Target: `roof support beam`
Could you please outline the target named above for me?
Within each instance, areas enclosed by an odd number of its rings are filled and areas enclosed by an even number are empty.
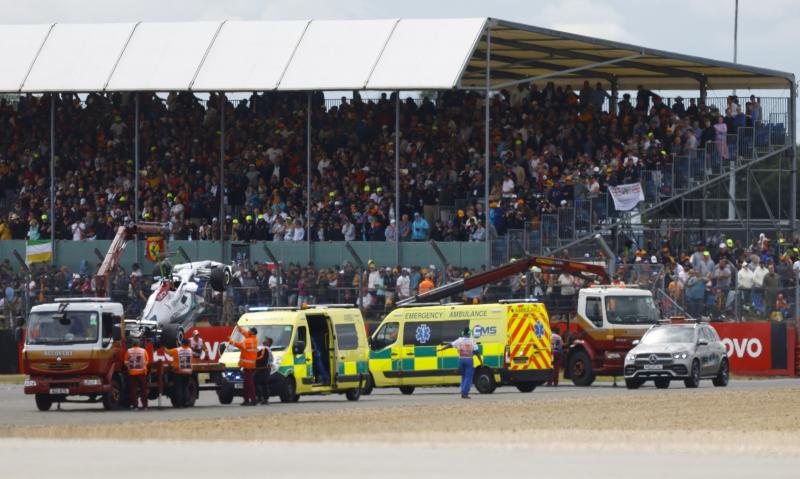
[[[561,71],[564,67],[564,66],[552,63],[544,62],[538,59],[531,59],[527,60],[495,54],[492,54],[492,60],[495,61],[509,62],[507,64],[500,66],[496,66],[492,69],[495,71],[506,72],[510,69],[518,67],[526,66],[551,70],[554,71]],[[614,79],[613,75],[603,72],[591,71],[592,77],[601,78],[605,79],[610,82]],[[483,70],[481,67],[480,69],[481,73]]]
[[[564,70],[542,75],[531,77],[525,79],[506,82],[493,86],[493,89],[497,90],[523,83],[528,83],[549,78],[562,76],[566,74],[574,73],[586,70],[591,70],[595,68],[627,61],[641,57],[641,54],[635,54],[624,57],[604,61],[583,66],[571,68]]]

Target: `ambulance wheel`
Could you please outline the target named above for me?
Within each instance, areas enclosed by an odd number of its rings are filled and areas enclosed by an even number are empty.
[[[579,350],[570,356],[568,366],[573,384],[577,386],[589,386],[594,382],[595,378],[594,374],[592,370],[591,360],[587,352],[582,350]]]
[[[516,386],[519,392],[525,393],[529,393],[534,391],[537,386],[537,383],[533,382],[524,382],[516,384]]]
[[[656,379],[654,380],[655,386],[656,388],[661,389],[665,389],[669,388],[670,383],[670,379]]]
[[[53,401],[52,397],[47,394],[35,394],[35,402],[38,410],[43,411],[47,411],[51,408]]]
[[[475,386],[479,393],[484,394],[490,394],[494,392],[497,386],[492,373],[488,368],[480,368],[475,374],[473,382]]]
[[[346,390],[345,395],[348,401],[358,401],[362,393],[361,388],[357,388],[355,389]]]
[[[286,403],[291,403],[299,401],[299,397],[296,393],[296,379],[292,376],[288,376],[284,382],[284,387],[279,397],[281,402]]]
[[[162,328],[161,340],[160,344],[168,348],[178,347],[184,338],[185,334],[183,327],[179,325],[168,324]]]
[[[361,389],[361,395],[365,395],[365,396],[369,395],[373,392],[374,388],[374,380],[371,374],[372,373],[368,374],[364,383],[364,385]]]
[[[103,405],[106,410],[114,410],[119,408],[122,402],[122,398],[123,394],[121,380],[117,377],[113,377],[111,383],[111,390],[103,395]]]
[[[642,379],[636,378],[626,378],[625,380],[626,388],[630,390],[634,390],[639,388],[639,387],[643,385],[644,381]]]
[[[184,407],[192,407],[195,405],[198,395],[198,385],[196,379],[193,378],[188,381],[184,393]]]
[[[723,358],[720,365],[720,368],[716,377],[711,381],[715,387],[724,387],[728,385],[730,373],[729,372],[729,366],[727,358]]]
[[[400,386],[399,388],[400,392],[404,395],[410,395],[414,393],[415,387],[413,386]]]

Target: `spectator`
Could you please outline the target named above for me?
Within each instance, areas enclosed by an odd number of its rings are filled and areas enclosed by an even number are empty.
[[[414,220],[412,224],[412,230],[411,237],[412,241],[424,241],[427,239],[429,230],[430,229],[429,224],[427,220],[421,216],[419,212],[414,212]]]

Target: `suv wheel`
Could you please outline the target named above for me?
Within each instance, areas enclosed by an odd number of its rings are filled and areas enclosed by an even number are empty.
[[[684,380],[684,384],[686,388],[697,388],[700,383],[700,370],[699,361],[695,360],[692,364],[689,378]]]
[[[644,382],[645,381],[639,378],[626,378],[625,380],[626,388],[631,390],[638,389]]]
[[[723,358],[720,365],[720,368],[716,377],[712,381],[713,385],[717,387],[724,387],[728,385],[729,379],[730,374],[729,365],[727,358]]]

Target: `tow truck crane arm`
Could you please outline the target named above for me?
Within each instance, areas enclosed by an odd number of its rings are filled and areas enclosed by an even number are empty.
[[[107,295],[110,290],[110,274],[119,264],[120,259],[129,240],[134,239],[138,233],[153,234],[161,234],[165,232],[167,228],[164,224],[153,222],[141,222],[135,224],[120,226],[95,276],[95,285],[98,296],[103,297]]]
[[[430,290],[398,302],[397,306],[401,306],[416,303],[435,302],[462,292],[504,279],[515,274],[521,273],[535,266],[546,272],[567,271],[589,280],[598,280],[603,284],[609,284],[609,278],[605,267],[597,264],[580,262],[539,256],[528,256],[523,258],[448,284]],[[593,275],[594,278],[586,275]]]

